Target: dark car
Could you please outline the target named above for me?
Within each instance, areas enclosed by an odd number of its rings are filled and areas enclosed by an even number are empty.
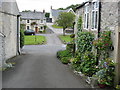
[[[35,31],[33,30],[25,30],[24,33],[24,35],[35,35]]]

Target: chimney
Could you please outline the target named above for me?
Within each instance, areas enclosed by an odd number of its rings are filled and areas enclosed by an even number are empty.
[[[43,8],[43,13],[45,13],[45,10]]]
[[[52,5],[51,8],[52,10]]]
[[[34,14],[36,11],[37,10],[34,10]]]

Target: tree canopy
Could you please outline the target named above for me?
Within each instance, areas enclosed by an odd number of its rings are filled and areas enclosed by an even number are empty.
[[[65,10],[71,8],[74,10],[72,11],[76,11],[76,9],[80,4],[73,5],[73,4],[65,8],[58,8],[58,10]]]
[[[49,18],[50,17],[50,13],[45,13],[45,17]]]
[[[69,12],[61,12],[59,15],[57,20],[56,21],[56,22],[58,25],[63,27],[63,35],[65,35],[65,29],[72,26],[75,19],[75,15],[73,13]]]

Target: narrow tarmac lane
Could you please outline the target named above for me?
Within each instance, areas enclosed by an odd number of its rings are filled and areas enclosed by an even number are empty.
[[[11,69],[4,72],[3,73],[3,88],[88,88],[89,86],[79,77],[74,74],[67,65],[63,65],[56,57],[56,53],[58,50],[62,50],[65,49],[65,45],[63,45],[57,37],[56,34],[47,34],[46,37],[47,41],[47,45],[36,45],[24,46],[23,50],[25,54],[17,57],[12,60],[16,62],[16,63],[15,67]]]

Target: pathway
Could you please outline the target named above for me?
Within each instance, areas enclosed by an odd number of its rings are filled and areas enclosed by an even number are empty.
[[[12,60],[13,61],[17,62],[16,63],[15,67],[8,70],[4,72],[3,73],[3,88],[85,88],[89,87],[81,78],[75,75],[72,71],[67,65],[63,65],[56,57],[56,53],[57,51],[65,49],[65,45],[62,44],[55,33],[51,34],[44,34],[46,37],[47,41],[47,45],[32,45],[24,46],[23,50],[25,53],[26,54],[17,57]]]

